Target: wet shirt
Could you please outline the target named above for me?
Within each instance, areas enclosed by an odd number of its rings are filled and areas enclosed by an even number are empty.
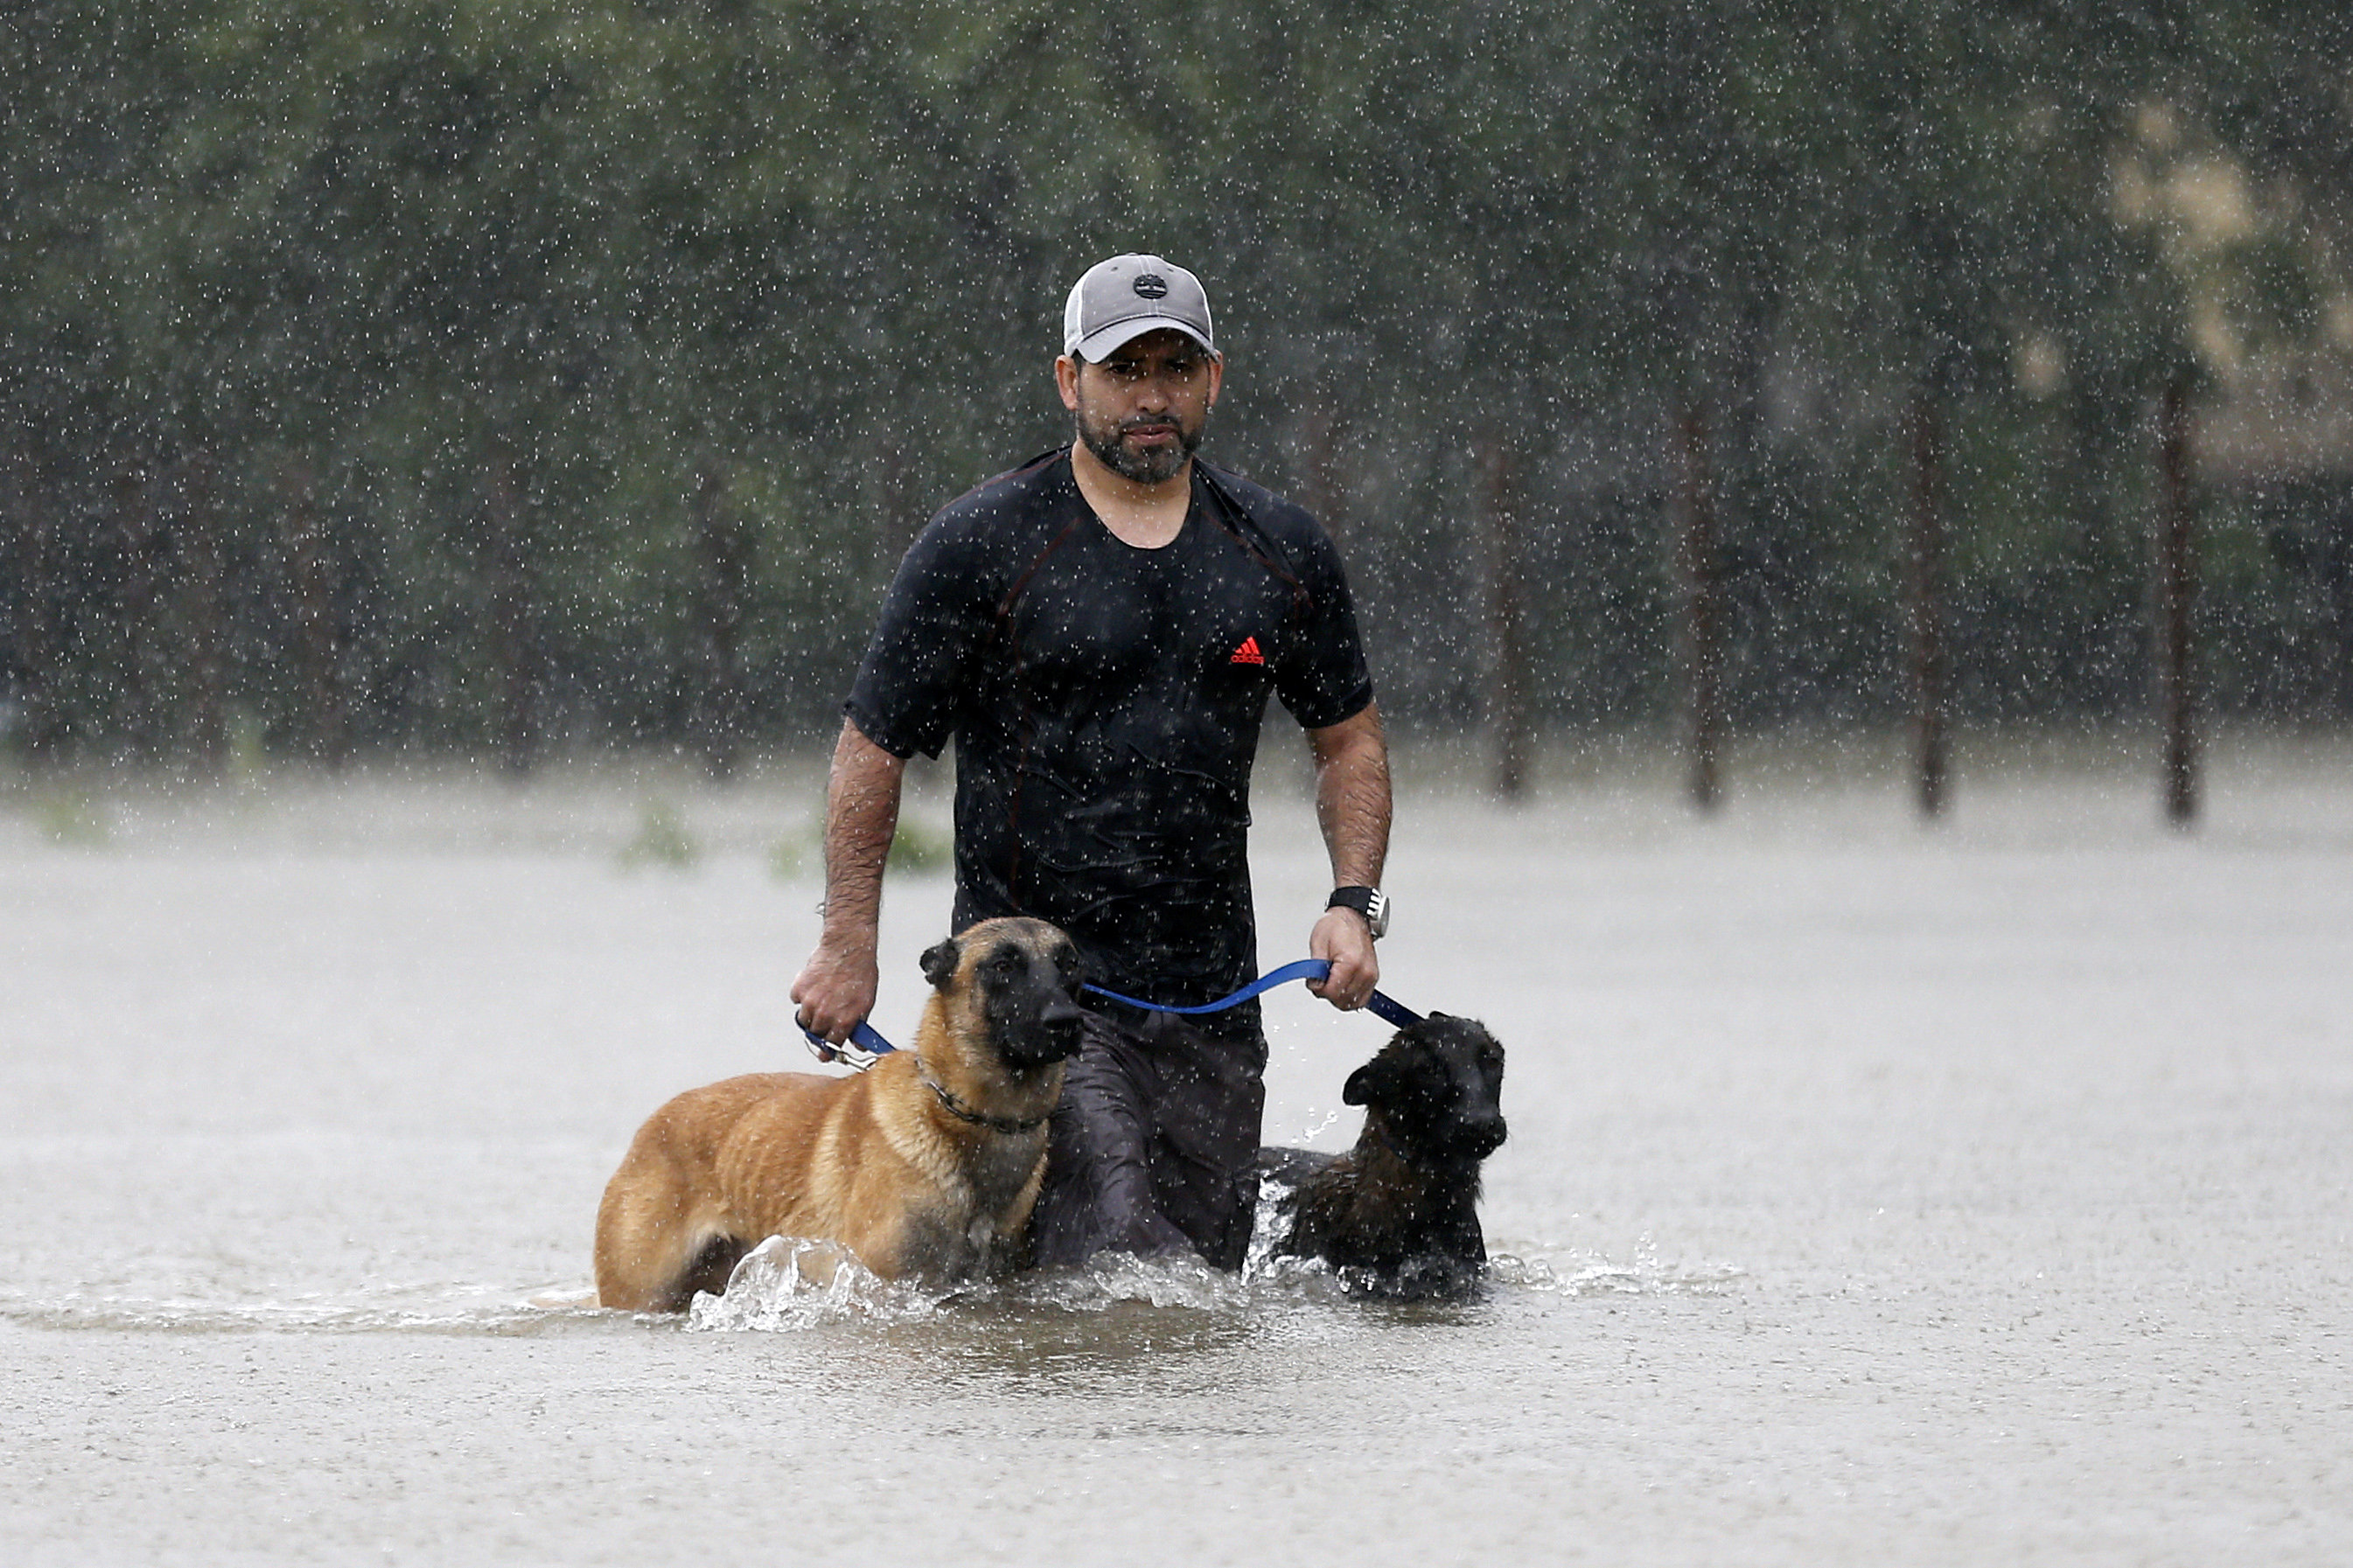
[[[928,524],[902,563],[847,706],[849,716],[871,741],[901,757],[956,742],[956,926],[996,915],[1028,914],[1051,921],[1073,935],[1109,989],[1179,1005],[1213,1000],[1246,983],[1256,968],[1246,849],[1250,772],[1270,694],[1308,729],[1337,724],[1367,706],[1372,689],[1336,552],[1310,515],[1261,488],[1195,461],[1191,507],[1175,541],[1155,551],[1126,545],[1098,520],[1077,489],[1066,449],[994,479],[948,507]]]

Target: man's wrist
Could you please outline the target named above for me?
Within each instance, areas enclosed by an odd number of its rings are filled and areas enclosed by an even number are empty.
[[[879,922],[871,925],[828,921],[821,929],[818,945],[822,952],[839,956],[852,956],[874,952],[879,941]]]
[[[1336,888],[1327,899],[1326,909],[1337,908],[1349,910],[1363,919],[1371,936],[1377,941],[1386,934],[1389,925],[1390,907],[1388,898],[1379,889],[1361,884]]]

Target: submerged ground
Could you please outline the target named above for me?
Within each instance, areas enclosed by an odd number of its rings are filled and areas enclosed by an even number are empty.
[[[1569,758],[1529,806],[1497,808],[1446,776],[1438,755],[1407,759],[1383,986],[1410,1005],[1480,1015],[1508,1044],[1511,1142],[1489,1166],[1490,1244],[1513,1258],[1480,1304],[1407,1309],[1339,1300],[1310,1280],[1221,1281],[1121,1268],[949,1302],[734,1294],[695,1327],[579,1310],[595,1198],[636,1122],[670,1091],[739,1070],[802,1064],[783,994],[815,931],[810,775],[786,767],[720,793],[659,770],[575,769],[522,787],[443,773],[251,781],[185,795],[90,781],[0,795],[0,1552],[9,1563],[867,1561],[2323,1563],[2353,1542],[2353,752],[2245,742],[2219,748],[2200,831],[2164,831],[2146,773],[2115,756],[1972,756],[1950,821],[1924,830],[1883,773],[1835,756],[1749,766],[1716,820],[1690,817],[1660,767]],[[1337,1147],[1354,1131],[1337,1086],[1380,1035],[1293,992],[1271,1005],[1271,1136]],[[1297,957],[1326,879],[1288,762],[1263,779],[1258,843],[1264,962]],[[883,1032],[903,1037],[920,999],[914,955],[946,919],[944,879],[894,880],[885,928]]]

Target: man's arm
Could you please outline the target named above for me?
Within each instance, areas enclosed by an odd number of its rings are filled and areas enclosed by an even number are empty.
[[[824,847],[826,894],[821,939],[790,991],[799,1025],[839,1045],[870,1015],[880,982],[876,954],[883,871],[899,812],[905,762],[870,740],[846,719],[831,762]]]
[[[1377,707],[1369,703],[1358,714],[1337,724],[1307,731],[1315,765],[1317,815],[1329,856],[1335,886],[1378,886],[1386,858],[1392,808],[1386,744]],[[1343,1009],[1362,1007],[1378,983],[1378,965],[1368,924],[1354,910],[1336,907],[1325,910],[1311,932],[1310,955],[1333,961],[1328,978],[1309,987]]]

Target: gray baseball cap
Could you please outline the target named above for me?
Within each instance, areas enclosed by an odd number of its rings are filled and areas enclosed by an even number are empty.
[[[1065,353],[1094,363],[1135,337],[1157,329],[1173,328],[1197,340],[1208,353],[1217,353],[1206,290],[1193,273],[1153,255],[1129,254],[1112,258],[1091,268],[1071,289],[1065,304]]]

